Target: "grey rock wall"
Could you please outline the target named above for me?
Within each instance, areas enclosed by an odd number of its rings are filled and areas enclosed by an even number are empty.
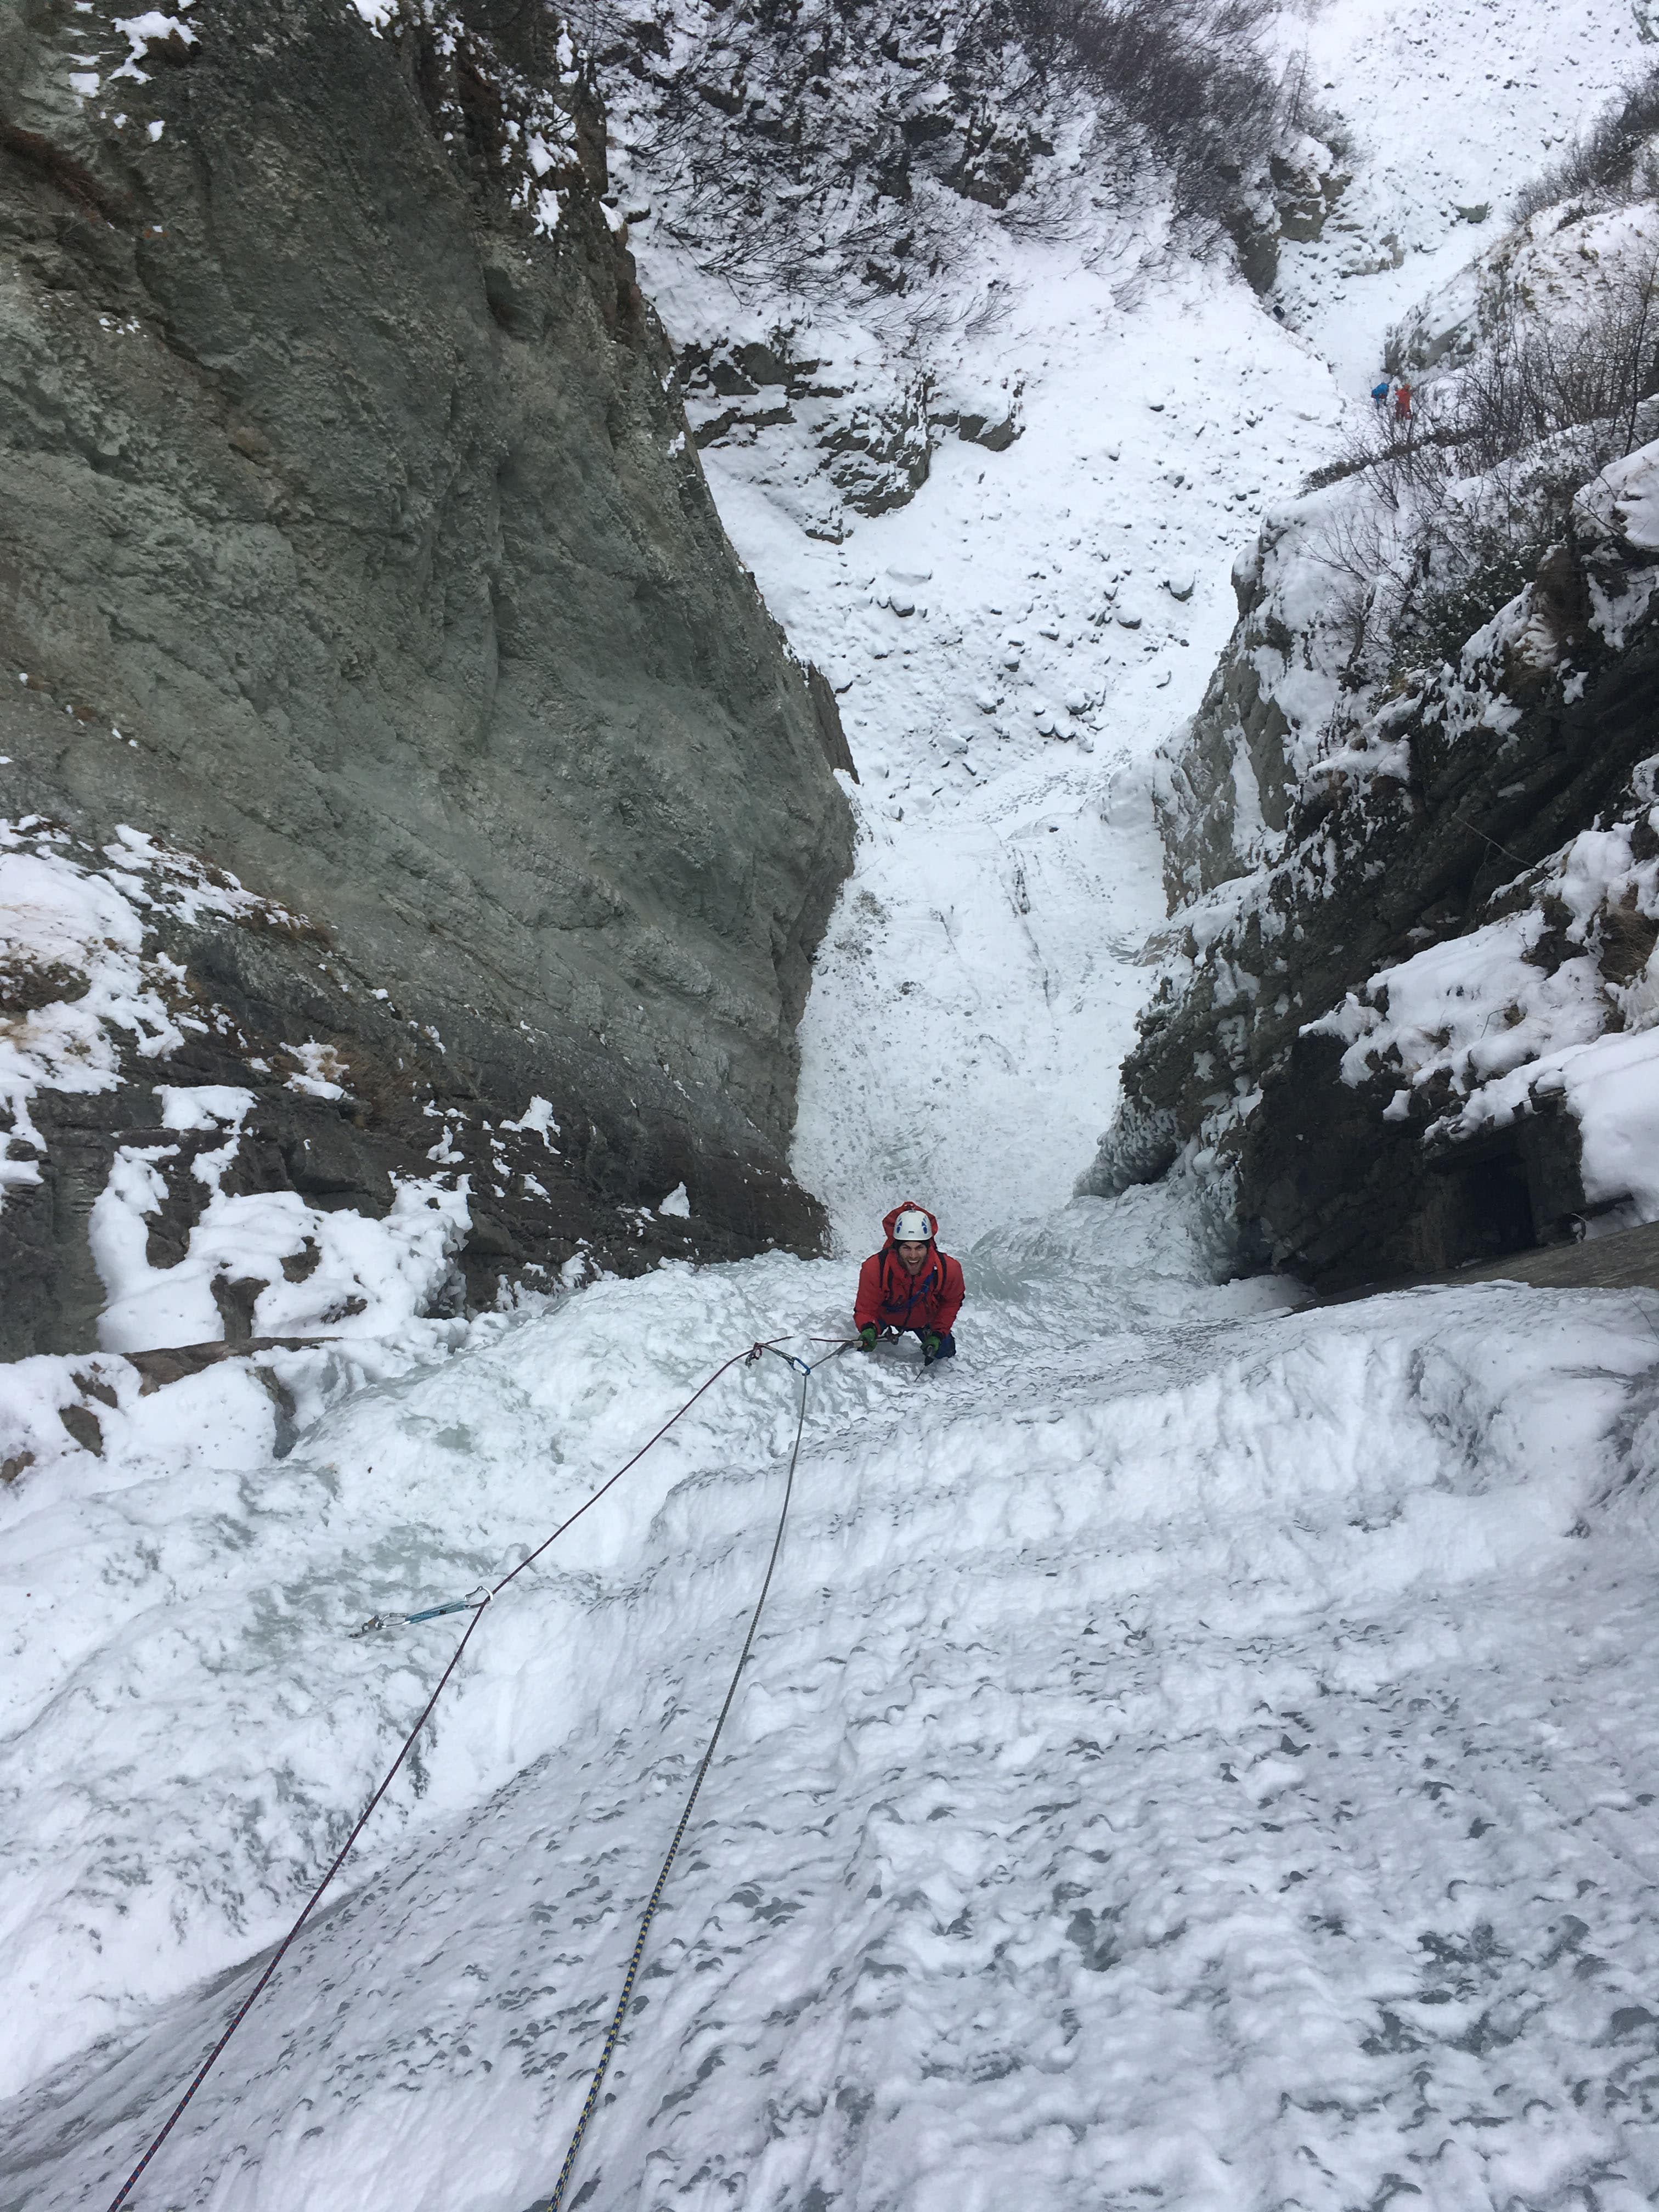
[[[323,1025],[384,1069],[376,1124],[350,1127],[370,1182],[411,1152],[403,1124],[448,1088],[478,1121],[517,1115],[538,1093],[587,1138],[572,1152],[569,1188],[504,1239],[521,1257],[558,1259],[575,1237],[623,1264],[650,1255],[617,1212],[688,1183],[693,1249],[815,1249],[821,1212],[787,1176],[799,1017],[815,946],[851,853],[851,824],[806,680],[724,537],[672,386],[668,350],[604,206],[604,118],[553,15],[494,0],[386,9],[379,34],[346,0],[200,0],[174,30],[136,45],[106,1],[0,0],[0,812],[39,811],[98,845],[121,822],[198,854],[311,920],[342,982]],[[319,1019],[296,957],[262,975],[264,1036]],[[53,1321],[46,1293],[27,1348],[81,1348],[87,1317]]]
[[[1261,859],[1264,839],[1282,836],[1295,781],[1294,732],[1274,680],[1286,674],[1297,650],[1267,573],[1275,535],[1270,527],[1235,567],[1232,577],[1239,617],[1231,644],[1212,673],[1199,709],[1161,763],[1155,799],[1164,848],[1166,896],[1171,911],[1220,884],[1246,873]]]

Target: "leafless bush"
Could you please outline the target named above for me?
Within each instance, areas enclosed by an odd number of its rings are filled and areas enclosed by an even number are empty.
[[[1435,427],[1465,469],[1491,470],[1565,431],[1601,426],[1595,467],[1632,448],[1639,404],[1659,390],[1659,261],[1650,258],[1620,272],[1594,313],[1567,324],[1508,330],[1452,380],[1453,404]]]
[[[1199,246],[1213,244],[1245,181],[1264,169],[1282,112],[1279,88],[1258,42],[1272,0],[743,0],[701,19],[653,22],[648,0],[592,0],[592,31],[611,100],[679,231],[708,269],[811,302],[862,289],[894,295],[893,317],[955,258],[979,203],[1012,229],[1043,231],[1086,214],[1069,179],[1062,191],[1044,167],[1061,116],[1085,101],[1098,112],[1088,178],[1096,206],[1126,207],[1145,194],[1149,170],[1170,179],[1182,235]]]
[[[1624,271],[1589,315],[1552,325],[1514,322],[1462,368],[1419,394],[1417,409],[1404,420],[1381,416],[1351,434],[1346,451],[1319,473],[1320,484],[1354,481],[1357,494],[1335,507],[1312,542],[1311,555],[1333,572],[1332,624],[1342,637],[1346,679],[1352,688],[1381,682],[1411,665],[1454,658],[1466,639],[1524,586],[1547,547],[1561,534],[1575,493],[1600,469],[1650,433],[1659,382],[1659,264],[1650,258]]]
[[[1312,62],[1306,45],[1285,65],[1279,92],[1279,102],[1282,130],[1292,137],[1304,133],[1324,143],[1339,161],[1347,158],[1353,149],[1349,127],[1342,117],[1312,97]]]
[[[1659,64],[1632,82],[1620,100],[1558,161],[1522,188],[1514,201],[1515,220],[1523,222],[1543,209],[1580,196],[1630,197],[1637,193],[1659,198],[1659,178],[1651,178],[1652,157],[1648,143],[1659,130]]]
[[[1239,182],[1264,164],[1280,129],[1281,91],[1260,45],[1261,29],[1274,11],[1270,0],[1014,0],[1009,10],[1040,72],[1074,77],[1093,95],[1109,100],[1174,176],[1176,215],[1219,223],[1236,200]]]
[[[1390,409],[1350,432],[1342,453],[1309,479],[1310,489],[1363,474],[1370,477],[1376,499],[1391,509],[1451,477],[1490,473],[1576,431],[1591,434],[1568,441],[1562,465],[1577,484],[1636,444],[1644,404],[1659,393],[1659,257],[1650,255],[1615,273],[1593,309],[1578,318],[1544,325],[1524,321],[1519,312],[1455,373],[1419,388],[1412,412],[1402,421]]]
[[[1324,558],[1335,577],[1325,614],[1332,635],[1340,642],[1345,693],[1356,689],[1366,679],[1380,599],[1389,575],[1385,565],[1365,568],[1355,556],[1358,549],[1338,532],[1332,532]],[[1328,750],[1340,741],[1348,721],[1340,700],[1328,723],[1322,750]]]

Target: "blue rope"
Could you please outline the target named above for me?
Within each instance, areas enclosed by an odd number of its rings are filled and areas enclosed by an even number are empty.
[[[757,1343],[746,1352],[735,1353],[708,1376],[644,1444],[495,1584],[466,1598],[413,1615],[372,1616],[356,1634],[362,1635],[396,1621],[429,1619],[441,1613],[471,1610],[472,1617],[426,1703],[351,1831],[285,1936],[270,1955],[264,1967],[112,2201],[107,2212],[120,2212],[312,1917],[409,1754],[459,1664],[488,1603],[526,1571],[608,1493],[722,1376],[740,1363],[754,1364],[764,1347]]]

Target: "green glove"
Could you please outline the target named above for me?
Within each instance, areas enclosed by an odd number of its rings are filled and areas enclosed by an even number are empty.
[[[930,1364],[935,1359],[939,1352],[941,1339],[936,1333],[929,1332],[923,1337],[923,1348],[926,1361]]]
[[[874,1323],[866,1323],[859,1331],[859,1340],[862,1348],[867,1352],[873,1349],[878,1340],[878,1328]]]

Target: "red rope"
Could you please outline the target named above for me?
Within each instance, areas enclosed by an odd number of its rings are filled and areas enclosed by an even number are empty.
[[[457,1667],[485,1611],[488,1601],[476,1610],[430,1696],[344,1843],[245,2000],[241,2002],[165,2122],[112,2201],[107,2212],[118,2212],[276,1972],[339,1870],[408,1755]],[[764,1346],[757,1344],[714,1370],[659,1431],[537,1547],[490,1589],[492,1599],[564,1534],[655,1445],[709,1389],[734,1365],[755,1358]]]

